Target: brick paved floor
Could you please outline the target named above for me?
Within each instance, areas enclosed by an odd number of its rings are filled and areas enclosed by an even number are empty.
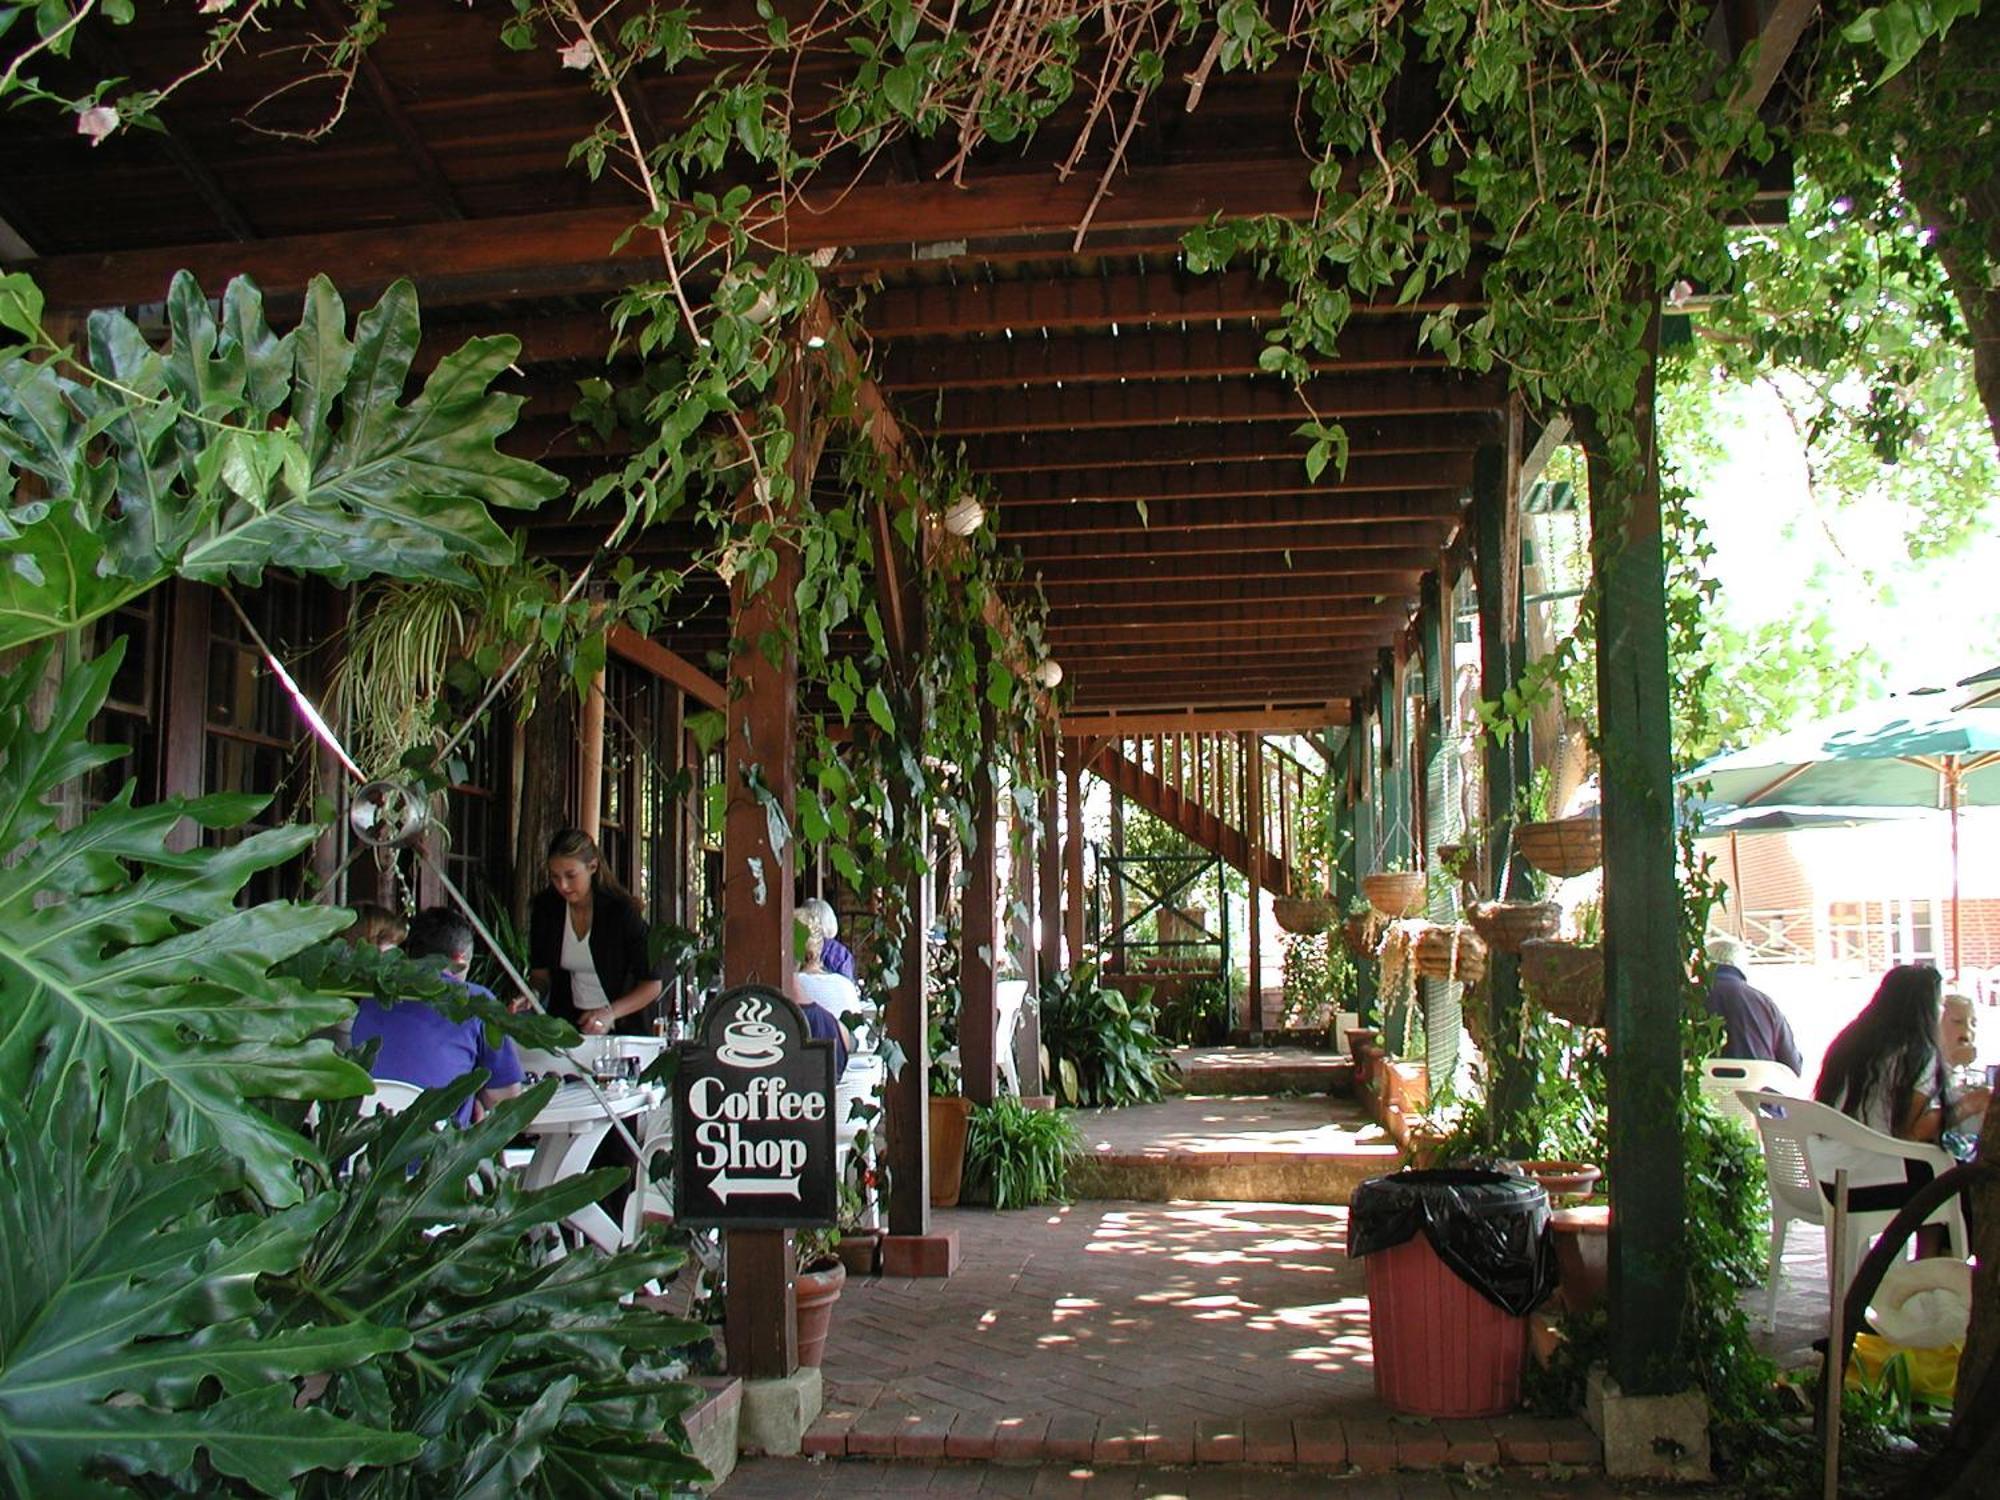
[[[1069,1464],[883,1464],[860,1460],[755,1459],[745,1461],[717,1492],[718,1500],[871,1500],[918,1495],[989,1497],[993,1500],[1035,1500],[1048,1495],[1080,1500],[1407,1500],[1458,1500],[1462,1497],[1532,1497],[1536,1500],[1600,1500],[1663,1493],[1656,1489],[1616,1486],[1598,1476],[1545,1473],[1378,1475],[1235,1467],[1194,1469],[1163,1467],[1094,1468]]]

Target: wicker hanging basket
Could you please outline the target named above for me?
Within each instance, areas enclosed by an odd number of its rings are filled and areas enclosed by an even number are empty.
[[[1572,1024],[1588,1027],[1603,1027],[1605,1014],[1603,959],[1601,947],[1546,939],[1529,939],[1522,944],[1520,959],[1521,980],[1531,999],[1546,1011]]]
[[[1440,844],[1435,851],[1435,864],[1454,879],[1471,880],[1478,866],[1479,849],[1476,845],[1468,843],[1460,844]]]
[[[1468,912],[1468,920],[1491,950],[1517,954],[1526,940],[1557,937],[1561,926],[1561,907],[1554,903],[1496,902],[1475,904]]]
[[[1343,941],[1350,955],[1358,959],[1370,958],[1374,956],[1379,936],[1379,917],[1372,910],[1347,916],[1341,923]]]
[[[1515,831],[1515,845],[1521,856],[1537,869],[1557,878],[1567,878],[1582,874],[1598,867],[1602,858],[1601,822],[1594,814],[1555,821],[1524,823]]]
[[[1311,935],[1327,932],[1339,918],[1339,906],[1329,897],[1275,897],[1272,906],[1274,919],[1281,930],[1296,935]]]
[[[1365,875],[1361,879],[1362,892],[1375,911],[1384,917],[1393,920],[1421,915],[1426,901],[1426,883],[1423,873],[1412,871],[1392,871]]]
[[[1416,941],[1413,960],[1416,971],[1422,977],[1476,985],[1484,976],[1487,965],[1487,947],[1479,936],[1467,926],[1440,925],[1427,928]]]

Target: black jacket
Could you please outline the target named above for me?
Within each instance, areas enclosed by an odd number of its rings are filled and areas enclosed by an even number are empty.
[[[661,977],[648,957],[648,924],[628,899],[600,890],[595,892],[591,928],[587,941],[599,981],[608,999],[617,1001],[645,979]],[[564,900],[551,888],[538,893],[531,906],[529,928],[529,967],[548,971],[551,977],[546,1006],[550,1013],[576,1024],[581,1019],[572,995],[570,977],[561,965],[567,909]],[[616,1022],[616,1031],[628,1034],[652,1035],[652,1010],[650,1006]]]

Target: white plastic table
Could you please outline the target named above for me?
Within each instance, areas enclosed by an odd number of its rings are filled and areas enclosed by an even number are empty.
[[[575,1081],[565,1082],[524,1132],[536,1138],[536,1148],[523,1176],[526,1187],[545,1188],[589,1169],[598,1148],[612,1130],[612,1118],[629,1118],[659,1107],[664,1092],[655,1086],[637,1086],[622,1080],[600,1085],[607,1097],[602,1104],[587,1084]],[[566,1221],[606,1252],[617,1250],[623,1241],[619,1226],[600,1205],[592,1203],[570,1215]]]

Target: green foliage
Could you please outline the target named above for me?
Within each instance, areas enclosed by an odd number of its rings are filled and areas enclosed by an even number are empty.
[[[553,1080],[501,1104],[470,1128],[448,1129],[445,1123],[484,1080],[478,1073],[422,1096],[403,1113],[362,1119],[352,1104],[327,1109],[318,1137],[323,1159],[347,1164],[311,1200],[323,1218],[298,1264],[264,1282],[269,1300],[258,1321],[274,1333],[312,1326],[383,1325],[400,1335],[401,1352],[335,1374],[317,1402],[323,1410],[421,1438],[422,1448],[410,1464],[350,1476],[315,1475],[304,1496],[356,1500],[500,1492],[536,1496],[647,1497],[702,1477],[674,1422],[700,1395],[685,1380],[685,1351],[708,1337],[703,1327],[624,1299],[682,1265],[683,1252],[648,1243],[615,1255],[545,1253],[556,1224],[613,1186],[617,1172],[590,1172],[532,1192],[485,1167],[549,1099]]]
[[[418,1435],[323,1405],[296,1403],[295,1377],[343,1370],[409,1348],[410,1334],[364,1317],[313,1317],[284,1328],[260,1326],[259,1278],[293,1273],[337,1208],[329,1195],[269,1216],[241,1210],[242,1172],[223,1150],[188,1150],[167,1108],[168,1085],[151,1082],[129,1097],[116,1119],[102,1111],[85,1063],[74,1061],[0,1097],[0,1232],[8,1247],[8,1284],[0,1305],[0,1470],[8,1494],[84,1497],[128,1495],[131,1477],[152,1473],[207,1494],[287,1494],[306,1471],[403,1463],[421,1451]]]
[[[1155,1030],[1153,1009],[1147,997],[1129,1001],[1118,990],[1099,983],[1095,964],[1085,964],[1047,980],[1039,995],[1041,1038],[1046,1057],[1045,1074],[1064,1103],[1075,1105],[1110,1107],[1157,1101],[1161,1096],[1163,1080],[1174,1070],[1165,1043]]]
[[[990,1106],[974,1107],[966,1149],[966,1173],[970,1182],[987,1186],[994,1209],[1030,1206],[1064,1199],[1068,1167],[1082,1152],[1082,1137],[1070,1113],[1059,1110],[1029,1110],[1014,1096],[1002,1095]]]
[[[219,321],[192,276],[177,275],[167,297],[171,344],[157,351],[122,312],[92,314],[87,361],[56,343],[39,324],[39,297],[23,274],[5,278],[28,341],[0,350],[0,486],[12,491],[16,474],[34,475],[54,498],[11,507],[0,526],[10,565],[0,572],[0,649],[85,624],[174,574],[206,581],[259,582],[265,567],[291,568],[346,582],[373,574],[466,581],[467,562],[502,563],[515,548],[486,507],[534,508],[562,491],[564,482],[551,472],[499,453],[494,444],[512,426],[521,399],[488,390],[519,352],[513,337],[475,338],[439,362],[416,399],[402,402],[420,334],[415,292],[399,281],[347,331],[346,309],[329,281],[313,280],[299,327],[280,337],[269,327],[255,283],[239,277],[224,290]]]
[[[52,796],[69,779],[118,757],[119,747],[87,744],[85,728],[101,704],[123,654],[121,644],[60,677],[47,726],[35,728],[29,706],[50,667],[46,649],[0,680],[0,849],[9,861],[0,873],[0,992],[6,996],[6,1025],[0,1029],[0,1095],[21,1097],[37,1067],[79,1064],[92,1071],[110,1133],[139,1093],[160,1084],[175,1141],[184,1150],[224,1149],[240,1161],[252,1186],[272,1204],[298,1201],[294,1161],[314,1159],[313,1147],[246,1100],[354,1096],[368,1091],[367,1075],[313,1036],[352,1013],[348,1005],[271,974],[271,967],[342,930],[351,917],[338,909],[277,903],[239,909],[235,899],[252,877],[293,857],[313,841],[315,829],[287,826],[221,845],[169,851],[166,834],[185,816],[207,830],[232,829],[262,806],[262,799],[232,795],[132,806],[130,787],[72,827],[59,827]]]
[[[1356,992],[1356,979],[1353,965],[1337,930],[1315,935],[1288,934],[1283,941],[1284,1024],[1289,1028],[1325,1027],[1331,1024],[1335,1013],[1348,1007]]]
[[[1196,978],[1172,989],[1157,1002],[1155,1028],[1163,1040],[1172,1045],[1215,1046],[1226,1041],[1234,1017],[1232,984],[1229,975],[1214,975]]]

